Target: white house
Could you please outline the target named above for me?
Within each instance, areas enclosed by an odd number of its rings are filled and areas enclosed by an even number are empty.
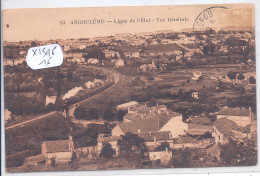
[[[105,134],[99,134],[99,137],[97,139],[97,150],[98,156],[99,156],[103,147],[104,142],[105,143],[107,143],[111,144],[111,148],[112,148],[116,151],[115,155],[118,155],[119,153],[119,148],[117,144],[118,140],[122,138],[119,136],[109,136]]]
[[[215,139],[215,142],[218,143],[222,144],[226,144],[228,143],[230,138],[234,140],[243,141],[244,141],[245,138],[247,138],[249,133],[250,133],[250,128],[243,127],[239,126],[233,121],[226,118],[222,118],[217,120],[213,123],[213,130],[212,135]]]
[[[124,53],[126,57],[135,58],[139,58],[140,54],[139,51],[128,51],[124,52]]]
[[[56,98],[56,96],[46,96],[46,106],[50,103],[55,104]]]
[[[44,156],[46,160],[46,164],[51,164],[53,158],[55,161],[55,163],[66,163],[70,161],[71,161],[74,150],[74,146],[71,135],[69,140],[64,140],[48,141],[44,141],[42,144],[42,153]]]
[[[166,147],[166,151],[153,151],[149,152],[149,158],[151,161],[155,161],[160,160],[163,165],[167,165],[170,161],[172,157],[172,151],[168,151],[168,150]]]
[[[199,99],[199,93],[197,92],[192,92],[192,98],[197,99]]]
[[[115,66],[118,67],[124,66],[124,60],[120,59],[117,59],[115,62]]]
[[[217,119],[226,118],[234,122],[238,125],[244,127],[251,124],[251,122],[253,119],[253,115],[250,107],[249,109],[243,108],[232,108],[224,107],[224,108],[220,110],[217,114]]]
[[[178,137],[181,135],[185,135],[187,133],[188,129],[188,124],[187,124],[182,121],[182,115],[178,115],[180,116],[173,117],[158,131],[170,131],[172,135],[173,138]]]
[[[166,131],[164,132],[170,131],[172,135],[173,138],[186,134],[188,130],[188,126],[186,123],[182,122],[182,116],[180,115],[181,116],[167,117],[163,118],[163,117],[158,118],[158,117],[139,119],[129,122],[118,123],[112,130],[112,136],[117,136],[124,135],[128,132],[134,133],[136,134],[144,132],[154,132],[159,131],[161,132]]]
[[[126,102],[128,103],[121,104],[117,106],[116,107],[117,110],[126,110],[130,108],[133,108],[139,105],[139,103],[135,101],[129,101],[131,102]]]
[[[7,109],[5,109],[4,114],[5,124],[9,123],[7,122],[11,120],[11,111],[10,111]]]

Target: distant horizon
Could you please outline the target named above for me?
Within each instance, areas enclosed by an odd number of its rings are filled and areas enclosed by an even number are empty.
[[[32,9],[9,9],[3,11],[3,41],[14,42],[33,40],[48,40],[86,38],[102,37],[114,35],[121,33],[129,33],[134,34],[167,30],[175,31],[192,30],[198,16],[204,11],[210,7],[213,14],[211,18],[213,21],[205,20],[203,23],[204,27],[217,28],[226,28],[230,27],[241,28],[255,28],[254,6],[251,4],[231,4],[227,5],[223,5],[227,8],[220,8],[220,6],[212,7],[212,5],[196,5],[160,6],[118,7],[89,7],[67,8]],[[136,22],[130,23],[131,19],[137,20],[142,18],[146,20],[142,22]],[[73,21],[85,21],[85,23],[77,24],[73,24]],[[91,20],[102,21],[103,19],[103,22],[92,24]],[[160,19],[164,19],[164,22],[160,22]],[[127,23],[123,23],[124,19]],[[61,23],[65,21],[65,25]],[[120,20],[122,23],[118,24]]]
[[[167,31],[171,31],[173,33],[177,33],[188,32],[188,31],[186,30],[190,30],[189,32],[191,32],[198,31],[192,28],[185,28],[177,31],[172,30],[168,30],[152,31],[143,32],[131,33],[130,32],[118,33],[111,35],[100,36],[88,37],[70,38],[65,38],[49,39],[43,40],[33,39],[29,40],[11,41],[3,40],[3,42],[6,42],[11,43],[15,42],[36,41],[42,41],[59,40],[69,40],[86,39],[91,39],[101,37],[106,37],[115,36],[119,34],[125,34],[138,35],[148,33],[153,33],[153,34],[166,32]],[[255,26],[249,27],[251,26],[246,27],[228,26],[224,27],[218,28],[212,28],[212,29],[217,31],[221,30],[232,31],[238,31],[242,30],[249,31],[249,29],[253,32],[255,28]],[[205,29],[200,29],[199,31],[206,30],[208,28],[203,28]]]

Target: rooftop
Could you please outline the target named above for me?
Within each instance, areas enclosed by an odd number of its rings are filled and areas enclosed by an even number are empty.
[[[213,128],[212,126],[197,124],[189,124],[188,127],[188,132],[191,134],[197,135],[201,135],[207,132],[212,132]]]
[[[156,117],[154,118],[142,119],[138,119],[134,121],[129,122],[125,122],[121,123],[118,124],[120,128],[121,128],[124,133],[131,132],[131,133],[146,132],[158,131],[171,119],[168,117],[162,118],[158,118]]]
[[[248,132],[248,127],[241,127],[239,126],[234,122],[226,118],[222,118],[218,120],[216,120],[213,124],[213,126],[221,133],[228,137],[231,136],[229,137],[233,136],[233,132],[231,131],[236,131],[244,133]]]
[[[146,132],[138,134],[139,137],[144,139],[146,141],[155,141],[153,140],[160,141],[165,141],[170,139],[170,131],[166,132]]]
[[[65,152],[69,152],[71,151],[70,146],[70,141],[68,140],[57,140],[55,141],[44,141],[43,144],[44,146],[45,144],[47,153]]]
[[[117,141],[122,138],[119,136],[109,136],[107,137],[103,137],[97,138],[97,141],[100,142],[106,142]]]
[[[139,104],[139,103],[135,101],[131,101],[123,104],[118,105],[117,108],[128,108],[130,106],[134,106]]]
[[[223,108],[216,114],[220,115],[224,115],[237,116],[249,116],[250,112],[250,110],[245,108]]]
[[[191,143],[197,143],[198,141],[199,140],[186,136],[181,136],[183,137],[175,138],[173,139],[173,143],[176,144]]]

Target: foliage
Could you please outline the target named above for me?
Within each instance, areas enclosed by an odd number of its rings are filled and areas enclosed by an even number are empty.
[[[91,49],[86,53],[88,54],[82,56],[86,59],[86,60],[90,58],[95,58],[99,60],[99,64],[102,65],[102,61],[105,59],[105,55],[100,48],[95,47]]]
[[[179,168],[190,167],[191,165],[191,161],[192,157],[191,150],[187,148],[186,148],[184,149],[183,149],[176,151],[173,152],[173,158],[171,160],[171,165],[174,167]]]
[[[226,166],[234,166],[241,165],[245,166],[248,165],[248,166],[257,164],[256,163],[257,157],[257,153],[255,149],[254,149],[252,145],[249,145],[245,146],[244,143],[240,143],[231,139],[230,139],[228,144],[222,145],[220,145],[221,151],[220,157],[223,162],[224,162]]]
[[[234,80],[236,78],[237,72],[229,71],[231,72],[228,72],[227,76],[232,80]]]
[[[56,162],[55,158],[53,157],[49,160],[51,160],[51,166],[54,167],[57,165]]]
[[[256,84],[256,79],[252,76],[250,76],[249,79],[249,83],[252,84]]]
[[[245,95],[232,98],[228,98],[227,101],[227,105],[230,107],[243,107],[247,108],[251,107],[253,112],[256,113],[256,95],[254,94],[252,95]]]
[[[27,97],[23,95],[18,95],[6,94],[5,97],[6,103],[6,107],[11,111],[13,115],[32,115],[41,113],[45,111],[45,102],[41,99],[36,98],[32,97]]]
[[[101,151],[100,156],[106,158],[111,158],[114,154],[115,156],[116,151],[111,147],[111,144],[107,143],[103,143],[103,146]]]
[[[119,151],[119,155],[124,158],[125,158],[134,164],[132,165],[134,166],[139,165],[141,161],[144,157],[144,152],[148,151],[144,142],[144,139],[137,136],[139,135],[131,133],[127,133],[118,141]]]
[[[88,124],[87,128],[81,128],[74,131],[73,131],[71,135],[73,136],[74,144],[75,148],[77,148],[89,146],[95,146],[97,143],[97,139],[99,134],[107,134],[111,133],[112,126],[108,125]]]
[[[239,73],[237,77],[238,80],[244,80],[245,78],[246,77],[242,74],[244,73]]]
[[[168,151],[170,148],[169,143],[165,141],[165,142],[162,143],[153,150],[156,151],[165,151],[167,147]]]
[[[79,106],[74,112],[74,116],[78,119],[93,120],[98,119],[99,115],[98,116],[98,111],[96,109],[92,108],[88,108]]]

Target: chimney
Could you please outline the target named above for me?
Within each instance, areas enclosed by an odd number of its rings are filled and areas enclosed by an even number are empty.
[[[69,141],[73,141],[73,137],[69,134]]]
[[[138,133],[141,133],[141,131],[142,130],[138,129]]]
[[[171,132],[169,132],[169,139],[173,138],[172,137]]]
[[[249,115],[250,121],[251,123],[253,119],[252,118],[252,110],[250,106],[249,108]]]
[[[69,135],[69,149],[70,151],[74,151],[74,148],[73,139],[71,135]]]
[[[154,141],[156,141],[156,136],[154,136]]]

